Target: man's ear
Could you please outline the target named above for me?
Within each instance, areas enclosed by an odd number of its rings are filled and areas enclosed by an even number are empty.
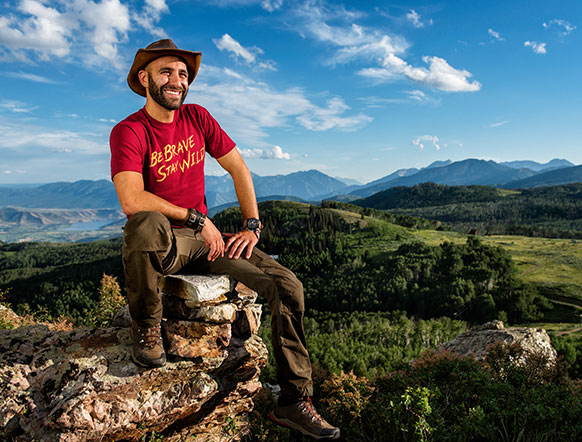
[[[142,86],[147,90],[148,86],[148,73],[144,70],[140,70],[138,73],[138,78]]]

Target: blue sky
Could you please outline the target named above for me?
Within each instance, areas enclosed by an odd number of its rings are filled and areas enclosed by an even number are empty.
[[[0,183],[32,183],[109,178],[108,136],[113,125],[144,105],[144,99],[131,92],[126,83],[126,74],[137,50],[160,38],[171,37],[180,48],[202,51],[202,66],[186,100],[206,106],[236,143],[252,171],[260,175],[284,174],[315,168],[329,175],[367,182],[402,168],[423,167],[436,160],[478,158],[500,161],[527,160],[546,162],[556,157],[582,164],[581,133],[582,3],[576,0],[553,2],[544,1],[338,2],[281,0],[0,0]],[[208,161],[206,168],[208,174],[223,174],[216,162]]]

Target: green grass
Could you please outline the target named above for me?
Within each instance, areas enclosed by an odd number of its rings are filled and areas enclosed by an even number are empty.
[[[521,194],[521,191],[510,189],[498,189],[498,194],[501,196],[506,196],[517,195]]]
[[[489,245],[501,247],[509,252],[516,265],[519,279],[534,284],[538,289],[553,305],[553,309],[545,312],[543,323],[529,325],[547,328],[546,324],[554,324],[553,329],[563,332],[581,326],[579,316],[582,311],[582,242],[564,239],[537,238],[521,236],[479,236],[480,240]],[[434,246],[447,241],[459,244],[467,241],[467,235],[455,232],[449,232],[426,230],[412,232],[415,238]]]
[[[502,247],[509,252],[516,265],[519,277],[523,280],[534,284],[546,292],[553,291],[563,296],[582,301],[582,242],[565,239],[537,238],[521,236],[497,235],[493,236],[479,236],[480,240],[489,245]],[[414,232],[415,237],[431,245],[437,245],[447,241],[455,243],[465,243],[468,235],[455,232],[447,232],[423,230]]]

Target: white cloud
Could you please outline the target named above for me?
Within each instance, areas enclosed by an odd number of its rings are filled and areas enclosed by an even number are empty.
[[[48,84],[57,84],[57,82],[42,76],[30,73],[26,73],[21,71],[22,72],[5,72],[1,74],[5,76],[14,78],[27,80],[39,83]]]
[[[440,142],[438,136],[434,135],[424,135],[416,138],[411,141],[411,144],[418,146],[421,150],[426,146],[423,142],[428,142],[432,143],[436,150],[440,150],[442,146],[443,147],[447,147],[447,144],[441,143]]]
[[[4,109],[16,113],[27,113],[37,109],[39,107],[32,107],[25,103],[13,100],[0,100],[0,109]]]
[[[169,8],[167,5],[165,0],[146,0],[145,5],[141,13],[138,13],[134,19],[136,23],[145,29],[152,35],[161,38],[167,37],[165,31],[155,25],[160,19],[162,14],[169,12]]]
[[[368,108],[380,108],[387,104],[421,104],[439,101],[419,90],[409,90],[400,92],[405,96],[398,98],[389,98],[372,96],[360,98]]]
[[[302,34],[308,35],[319,41],[337,48],[335,52],[325,63],[333,64],[345,63],[355,59],[362,59],[373,60],[391,53],[403,53],[409,46],[405,39],[399,36],[389,35],[378,30],[361,26],[353,22],[360,14],[334,6],[333,9],[311,4],[305,4],[296,8],[293,12],[298,24],[292,28]],[[330,25],[326,21],[345,21],[346,25],[340,26]]]
[[[205,2],[219,7],[238,7],[249,6],[253,5],[258,4],[264,9],[270,12],[280,9],[284,2],[284,0],[208,0]]]
[[[159,20],[162,13],[170,12],[164,0],[146,0],[141,11],[131,10],[119,0],[81,0],[59,1],[48,7],[45,0],[21,0],[10,12],[0,18],[0,44],[6,48],[5,58],[11,57],[23,61],[28,60],[33,61],[36,57],[30,57],[30,50],[42,61],[48,61],[55,57],[69,61],[81,58],[86,64],[110,66],[119,70],[125,69],[125,64],[118,55],[118,44],[128,41],[128,33],[138,27],[142,27],[153,35],[164,36],[164,32],[153,25]]]
[[[423,92],[419,90],[414,90],[410,91],[404,91],[404,93],[408,95],[411,100],[419,102],[423,102],[428,101],[428,99],[427,95]]]
[[[453,68],[443,58],[432,56],[423,56],[423,62],[430,64],[429,69],[411,66],[402,57],[410,45],[403,37],[389,34],[382,30],[364,27],[353,22],[362,15],[358,13],[334,6],[323,6],[319,4],[307,3],[296,8],[293,13],[298,24],[294,29],[336,49],[332,56],[326,62],[331,65],[353,61],[352,60],[377,62],[381,67],[370,67],[359,70],[358,74],[380,81],[389,81],[404,78],[444,91],[457,92],[478,91],[482,87],[478,81],[469,82],[468,78],[472,76],[470,72]],[[328,21],[345,22],[344,26],[330,25]]]
[[[510,122],[508,121],[510,120],[505,120],[503,121],[497,122],[489,124],[489,126],[487,127],[494,128],[499,127],[504,125]]]
[[[283,4],[283,0],[262,0],[261,3],[261,7],[266,10],[270,12],[272,12],[280,8]]]
[[[341,114],[350,109],[341,98],[335,97],[328,101],[327,107],[312,106],[303,113],[297,117],[298,122],[309,130],[316,131],[323,131],[335,128],[351,131],[358,129],[372,121],[371,117],[360,113],[351,117],[345,117]]]
[[[130,19],[127,6],[123,5],[117,0],[104,0],[100,3],[95,3],[90,0],[75,0],[73,7],[77,17],[86,25],[85,36],[92,44],[94,51],[99,57],[89,57],[85,60],[92,64],[99,64],[102,58],[112,63],[115,68],[120,69],[124,66],[118,55],[117,46],[119,42],[127,40],[127,34],[130,29]]]
[[[503,41],[506,40],[502,37],[501,37],[500,33],[495,31],[491,28],[488,29],[488,34],[498,41]]]
[[[574,25],[572,25],[567,21],[560,19],[555,19],[551,20],[547,23],[544,22],[542,26],[547,29],[553,26],[556,26],[562,29],[562,30],[559,35],[567,36],[568,35],[578,27]]]
[[[358,74],[381,81],[391,80],[403,76],[415,82],[436,88],[443,91],[452,92],[471,92],[481,90],[481,83],[475,80],[470,83],[468,79],[473,75],[465,70],[458,70],[449,65],[445,60],[439,57],[423,57],[423,61],[429,65],[429,69],[413,67],[397,56],[391,54],[382,60],[382,68],[369,68],[360,70]]]
[[[531,47],[534,53],[539,54],[546,54],[547,52],[546,47],[546,43],[544,42],[525,41],[523,46],[530,47]]]
[[[248,48],[243,47],[239,42],[234,39],[228,34],[224,34],[220,39],[213,39],[213,41],[219,50],[229,52],[234,56],[235,60],[241,59],[249,66],[253,65],[261,69],[276,70],[275,64],[272,60],[264,61],[259,61],[258,57],[264,53],[263,50],[255,46]]]
[[[421,17],[421,15],[417,13],[414,9],[410,9],[410,10],[406,15],[407,20],[411,22],[414,27],[418,28],[422,28],[428,24],[432,26],[433,22],[431,18],[428,22],[422,22]]]
[[[26,149],[26,156],[33,156],[33,149],[47,149],[53,152],[61,151],[69,149],[77,153],[94,155],[95,154],[108,154],[109,148],[106,136],[88,132],[77,132],[66,130],[57,130],[50,128],[36,125],[17,123],[3,123],[0,127],[0,150],[4,149],[12,151],[19,150],[23,153],[22,149]]]
[[[261,147],[270,145],[264,141],[268,136],[266,129],[276,127],[288,127],[295,121],[308,130],[317,131],[335,129],[347,131],[356,130],[372,120],[365,114],[347,115],[349,108],[340,97],[330,98],[325,106],[319,106],[308,99],[304,90],[300,88],[292,88],[284,90],[278,90],[264,83],[242,75],[231,70],[204,65],[186,101],[199,103],[207,108],[223,126],[239,143]]]
[[[259,48],[255,47],[248,49],[243,47],[239,42],[235,40],[228,34],[224,34],[220,39],[213,39],[213,41],[219,50],[223,51],[225,50],[234,54],[235,56],[240,57],[245,60],[248,64],[255,63],[257,54],[261,54],[264,52]]]
[[[32,50],[37,52],[44,61],[51,55],[61,57],[68,55],[70,51],[70,43],[69,39],[74,29],[68,22],[67,17],[55,9],[46,6],[38,0],[22,0],[17,8],[23,16],[10,15],[10,17],[0,17],[0,44],[16,50]]]
[[[290,160],[291,158],[290,154],[283,151],[280,146],[274,145],[270,150],[258,148],[250,149],[238,149],[241,155],[242,156],[247,159],[273,159]]]

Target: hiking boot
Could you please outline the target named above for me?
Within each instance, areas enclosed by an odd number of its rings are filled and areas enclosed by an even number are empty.
[[[310,398],[308,397],[293,404],[282,406],[277,404],[274,410],[270,413],[269,418],[276,423],[300,432],[304,435],[312,437],[316,439],[338,439],[340,436],[340,429],[332,426],[321,417],[314,408]]]
[[[163,346],[161,334],[161,328],[159,324],[153,327],[140,327],[133,321],[131,326],[132,346],[132,351],[131,355],[134,363],[142,367],[162,367],[166,362],[166,356]]]

